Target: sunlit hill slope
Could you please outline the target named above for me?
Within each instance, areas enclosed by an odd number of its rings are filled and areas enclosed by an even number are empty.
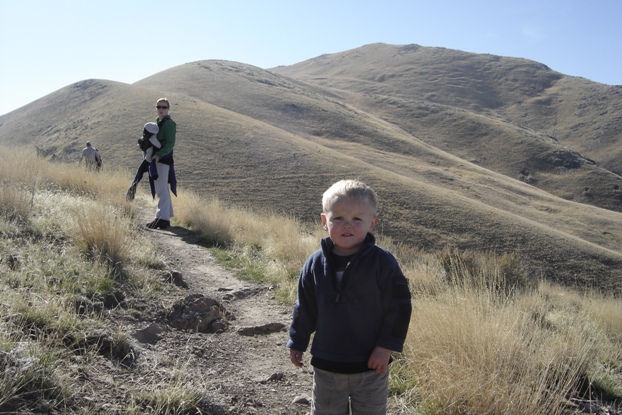
[[[130,85],[106,80],[84,80],[68,86],[0,118],[0,144],[38,147],[43,157],[75,162],[87,139],[102,151],[106,165],[133,170],[141,160],[135,144],[145,122],[155,118],[154,101],[164,95],[172,101],[171,114],[179,126],[175,157],[180,185],[239,205],[272,210],[307,221],[319,218],[321,193],[336,179],[358,177],[376,188],[381,200],[381,231],[396,240],[434,251],[449,245],[464,249],[519,253],[536,278],[542,275],[560,282],[620,290],[622,280],[622,89],[560,74],[539,63],[522,59],[473,54],[448,49],[374,44],[341,53],[320,56],[295,65],[267,70],[236,62],[208,60],[179,65]]]

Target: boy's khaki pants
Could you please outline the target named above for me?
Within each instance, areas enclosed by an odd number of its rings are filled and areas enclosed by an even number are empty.
[[[311,415],[357,415],[361,414],[370,415],[385,415],[387,408],[388,380],[388,371],[379,376],[372,370],[366,372],[353,374],[344,374],[334,373],[314,368],[314,379]]]

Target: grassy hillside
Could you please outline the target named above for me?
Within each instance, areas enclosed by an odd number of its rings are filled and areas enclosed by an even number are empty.
[[[312,84],[369,96],[391,97],[403,101],[412,101],[439,104],[496,117],[553,137],[561,143],[594,160],[618,174],[622,173],[621,150],[618,144],[621,136],[622,86],[610,86],[596,83],[582,78],[572,77],[553,71],[544,65],[530,60],[464,52],[449,49],[421,47],[417,45],[389,45],[378,43],[344,52],[321,56],[291,66],[272,68],[272,72],[289,76]]]
[[[622,203],[620,176],[622,172],[622,148],[619,144],[622,137],[622,86],[608,86],[558,73],[539,63],[523,59],[469,53],[441,48],[426,48],[415,45],[401,46],[374,44],[353,50],[319,57],[290,66],[274,68],[270,71],[335,91],[348,92],[346,102],[386,120],[434,146],[498,172],[524,180],[561,197],[620,211]],[[572,171],[573,179],[558,176]],[[590,195],[582,194],[587,187]]]
[[[141,157],[135,144],[145,122],[154,119],[156,98],[167,96],[172,102],[171,114],[179,126],[176,165],[181,188],[264,211],[285,213],[306,222],[318,219],[321,194],[331,182],[346,177],[359,177],[375,187],[382,201],[382,231],[396,240],[431,250],[446,247],[519,254],[534,277],[543,276],[566,283],[618,289],[622,283],[622,215],[620,211],[622,179],[582,153],[536,125],[521,125],[511,119],[512,109],[563,84],[574,85],[576,98],[589,101],[582,85],[587,81],[571,79],[532,62],[445,50],[374,45],[339,54],[325,56],[290,67],[268,71],[235,62],[203,61],[180,65],[131,85],[101,80],[82,81],[62,89],[0,118],[0,144],[38,146],[42,155],[74,162],[87,139],[100,149],[107,165],[128,170],[136,169]],[[591,123],[615,117],[616,106],[611,103],[610,114]],[[545,107],[554,112],[561,111],[552,99]],[[544,110],[540,125],[550,125],[550,118]],[[587,105],[584,112],[591,115],[600,107]],[[424,87],[436,92],[436,97],[424,92]],[[555,128],[567,128],[560,120]]]

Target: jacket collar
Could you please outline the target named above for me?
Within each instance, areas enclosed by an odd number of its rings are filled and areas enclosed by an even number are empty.
[[[366,237],[361,247],[355,256],[357,256],[368,249],[371,246],[375,245],[375,236],[371,233],[367,233]],[[321,240],[321,248],[327,256],[334,248],[334,244],[330,237],[326,237]]]

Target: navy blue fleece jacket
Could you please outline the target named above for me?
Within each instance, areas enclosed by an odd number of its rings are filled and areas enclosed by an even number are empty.
[[[321,240],[321,248],[307,259],[300,274],[298,285],[298,295],[289,332],[288,348],[306,352],[311,336],[315,331],[311,352],[314,357],[328,361],[349,363],[366,362],[377,345],[401,353],[406,336],[412,309],[408,282],[392,254],[376,245],[374,235],[368,234],[364,244],[346,268],[339,284],[330,254],[334,245],[329,237]]]

